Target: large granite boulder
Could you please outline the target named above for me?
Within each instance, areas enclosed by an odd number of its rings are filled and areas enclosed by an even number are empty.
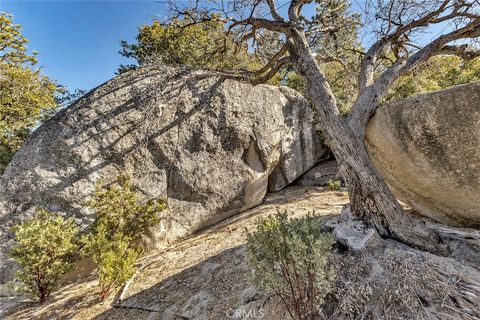
[[[369,153],[375,164],[397,197],[408,204],[420,213],[439,221],[457,226],[480,227],[480,82],[457,86],[446,90],[420,95],[383,106],[378,110],[370,121],[367,130],[366,141]]]
[[[161,66],[136,69],[118,77],[93,90],[70,107],[60,112],[45,124],[36,130],[15,156],[0,180],[0,266],[4,271],[5,253],[11,243],[10,225],[33,215],[39,207],[76,217],[86,227],[94,218],[91,211],[85,207],[85,201],[91,194],[98,179],[111,183],[120,171],[131,172],[136,189],[143,199],[166,198],[170,212],[154,233],[155,243],[171,240],[191,233],[261,203],[267,191],[275,191],[284,187],[313,166],[325,151],[315,126],[314,115],[307,102],[294,90],[265,85],[253,86],[235,81],[203,76],[202,72]],[[0,280],[6,279],[6,272],[1,273]]]

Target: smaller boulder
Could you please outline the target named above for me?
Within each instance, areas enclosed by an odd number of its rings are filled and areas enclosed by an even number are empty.
[[[341,179],[339,172],[339,167],[335,160],[325,160],[327,161],[322,161],[309,170],[298,179],[296,183],[301,186],[326,186],[329,180],[337,180]]]

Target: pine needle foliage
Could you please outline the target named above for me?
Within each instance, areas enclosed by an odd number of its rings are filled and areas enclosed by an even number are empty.
[[[41,74],[40,70],[34,68],[37,62],[37,52],[33,51],[30,55],[27,47],[28,41],[23,35],[21,25],[13,23],[13,15],[0,11],[0,173],[1,175],[16,152],[30,134],[34,128],[51,116],[59,107],[56,96],[65,92],[53,80]]]
[[[175,18],[163,23],[158,20],[153,21],[151,25],[144,25],[138,28],[137,43],[131,44],[122,40],[120,54],[125,57],[135,59],[140,66],[152,63],[163,63],[167,65],[186,65],[191,67],[212,69],[233,68],[248,68],[253,62],[252,56],[248,54],[246,45],[240,48],[235,46],[233,36],[228,34],[223,22],[214,20],[200,24],[195,24],[189,16],[183,19]],[[135,65],[120,65],[118,73],[122,73],[136,67]]]

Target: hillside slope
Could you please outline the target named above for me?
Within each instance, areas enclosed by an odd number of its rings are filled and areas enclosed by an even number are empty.
[[[47,304],[43,305],[28,302],[20,303],[10,303],[11,308],[2,315],[2,319],[176,319],[225,319],[228,315],[241,314],[241,310],[264,312],[264,319],[281,319],[285,317],[276,299],[265,296],[249,285],[248,280],[249,271],[245,257],[246,229],[251,231],[257,218],[275,214],[277,210],[287,210],[291,216],[302,216],[314,210],[316,214],[325,216],[339,213],[342,205],[349,202],[345,192],[330,191],[323,188],[293,186],[276,193],[268,194],[264,203],[259,206],[196,234],[164,250],[152,252],[138,263],[143,267],[126,291],[121,305],[130,307],[113,307],[114,301],[118,301],[118,295],[103,303],[98,300],[99,287],[93,276],[70,284],[53,296]],[[2,298],[5,306],[9,299]]]

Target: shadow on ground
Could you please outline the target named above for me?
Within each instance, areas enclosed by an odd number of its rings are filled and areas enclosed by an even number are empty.
[[[241,245],[224,251],[206,260],[192,266],[156,284],[149,288],[133,294],[121,302],[122,307],[111,308],[93,319],[160,319],[164,320],[175,319],[234,319],[236,314],[251,315],[264,313],[269,315],[269,319],[282,319],[281,308],[275,308],[276,301],[261,293],[249,285],[248,280],[249,268],[246,263],[245,254],[245,246]]]

